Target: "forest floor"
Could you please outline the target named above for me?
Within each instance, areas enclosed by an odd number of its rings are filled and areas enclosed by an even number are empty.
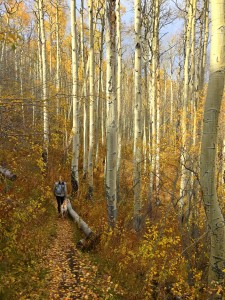
[[[88,254],[79,251],[76,247],[74,236],[74,225],[68,218],[57,218],[57,233],[50,247],[46,252],[46,254],[43,258],[43,261],[48,270],[47,280],[49,281],[48,287],[49,299],[54,300],[58,299],[62,300],[73,299],[124,299],[122,296],[122,292],[118,290],[118,285],[113,283],[109,274],[102,274],[97,267],[91,260]]]

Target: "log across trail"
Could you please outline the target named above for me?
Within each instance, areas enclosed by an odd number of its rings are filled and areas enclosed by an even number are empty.
[[[83,233],[85,237],[82,239],[77,243],[77,247],[80,249],[86,250],[91,249],[100,242],[100,235],[96,235],[83,219],[79,216],[75,210],[73,209],[69,199],[67,199],[67,207],[69,216],[71,217],[74,222],[76,222],[76,223],[78,227]]]
[[[113,296],[120,295],[121,300],[122,292],[118,290],[118,285],[112,282],[110,274],[103,274],[98,271],[98,267],[91,262],[87,253],[80,252],[76,247],[74,240],[74,233],[73,226],[76,225],[72,223],[67,219],[59,218],[57,221],[57,234],[43,259],[48,271],[48,285],[49,299],[61,300],[76,299],[112,299]]]
[[[16,180],[17,176],[17,175],[13,173],[9,170],[1,166],[0,167],[0,175],[1,175],[6,178],[12,181]]]

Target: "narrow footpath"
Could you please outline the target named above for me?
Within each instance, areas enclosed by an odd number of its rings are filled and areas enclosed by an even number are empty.
[[[96,265],[95,265],[89,260],[88,255],[77,250],[74,241],[72,226],[77,226],[66,219],[59,218],[57,221],[57,235],[51,246],[46,253],[44,261],[49,271],[48,274],[49,290],[49,299],[51,300],[88,299],[97,299],[101,300],[112,299],[123,299],[121,290],[119,291],[118,285],[113,283],[109,274],[100,274]]]

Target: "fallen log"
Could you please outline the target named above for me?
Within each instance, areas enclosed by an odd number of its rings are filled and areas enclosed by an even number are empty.
[[[12,181],[16,180],[17,176],[17,175],[14,174],[9,170],[1,166],[0,167],[0,174],[4,176],[6,178]]]
[[[72,207],[71,203],[69,199],[67,199],[67,210],[69,215],[77,224],[79,228],[80,229],[81,229],[85,236],[85,238],[78,241],[77,246],[79,249],[84,250],[90,250],[92,249],[99,243],[100,239],[100,235],[96,235],[90,228],[87,224],[76,212]]]

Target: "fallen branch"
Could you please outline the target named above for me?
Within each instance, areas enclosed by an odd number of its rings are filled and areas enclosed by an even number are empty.
[[[17,176],[17,175],[14,174],[9,170],[1,166],[0,167],[0,174],[1,174],[6,178],[12,181],[16,180]]]
[[[97,243],[99,243],[100,239],[100,235],[96,235],[77,213],[76,213],[72,207],[71,203],[68,199],[67,202],[67,208],[69,216],[76,222],[78,226],[82,231],[85,235],[85,238],[80,240],[77,244],[77,247],[82,250],[89,250],[94,248]]]

